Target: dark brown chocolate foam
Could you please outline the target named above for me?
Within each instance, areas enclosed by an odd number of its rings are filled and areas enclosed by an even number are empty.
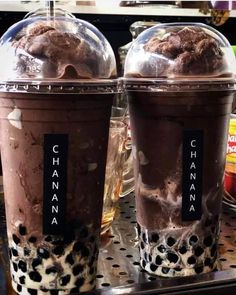
[[[139,73],[126,73],[127,77],[137,76],[146,77],[156,76],[157,77],[186,76],[212,75],[210,76],[221,75],[227,71],[224,54],[216,40],[205,32],[204,29],[192,27],[185,27],[183,28],[179,28],[169,33],[167,33],[161,38],[157,36],[152,37],[143,47],[144,51],[148,53],[154,54],[149,57],[149,61],[141,65],[140,68]]]
[[[102,57],[100,53],[95,50],[83,39],[77,35],[66,32],[62,32],[51,26],[39,22],[35,24],[23,31],[20,31],[13,42],[13,46],[17,49],[16,52],[18,59],[16,67],[20,77],[30,78],[30,69],[33,65],[32,57],[41,62],[41,66],[42,76],[45,78],[50,77],[63,78],[67,79],[68,78],[93,78],[99,75],[99,71],[103,65],[101,63]]]

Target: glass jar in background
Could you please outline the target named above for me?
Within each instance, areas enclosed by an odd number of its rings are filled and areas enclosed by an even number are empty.
[[[126,110],[126,114],[125,115],[124,120],[128,127],[128,134],[125,146],[125,160],[123,172],[123,178],[122,189],[120,195],[122,197],[126,196],[134,190],[134,178],[133,165],[132,146],[130,126],[130,121],[129,114],[127,106],[127,98],[125,93],[119,93],[116,102],[118,106]],[[118,51],[120,58],[120,73],[123,77],[124,68],[124,64],[127,53],[133,42],[137,37],[141,33],[145,30],[159,23],[157,22],[150,22],[138,21],[133,23],[130,27],[130,32],[132,36],[132,41],[125,45],[119,48]]]
[[[122,117],[112,117],[110,123],[109,136],[107,158],[105,180],[104,193],[104,197],[103,212],[101,230],[101,234],[103,234],[109,229],[114,218],[116,213],[117,205],[120,195],[122,188],[123,170],[126,152],[125,148],[125,144],[127,137],[127,125],[123,122]],[[122,112],[122,110],[117,109],[113,107],[113,114],[116,112]]]

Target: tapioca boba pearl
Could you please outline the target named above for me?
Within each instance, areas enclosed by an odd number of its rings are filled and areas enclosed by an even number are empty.
[[[177,263],[179,259],[178,255],[174,253],[170,252],[167,254],[167,259],[168,259],[170,263]]]
[[[73,270],[73,275],[76,276],[80,274],[80,272],[81,274],[84,269],[84,266],[82,265],[77,264],[79,265],[74,266],[72,272]]]
[[[12,238],[16,245],[18,245],[20,243],[20,239],[14,234],[13,233]]]
[[[75,283],[76,286],[79,287],[80,287],[84,284],[85,280],[84,278],[78,278]]]
[[[161,265],[163,261],[163,259],[158,255],[157,254],[155,262],[157,266],[158,265]]]
[[[204,253],[204,249],[201,247],[199,246],[198,245],[194,251],[195,255],[198,257],[199,257]]]
[[[61,286],[65,286],[70,282],[71,276],[70,275],[66,275],[60,279],[60,284]]]
[[[45,239],[46,242],[51,242],[52,241],[52,237],[50,236],[46,236]]]
[[[24,251],[24,256],[30,256],[30,252],[31,252],[29,248],[28,250],[25,246]]]
[[[150,266],[150,270],[154,272],[157,270],[158,266],[152,263]]]
[[[34,260],[33,258],[32,265],[33,269],[36,270],[36,269],[40,264],[41,266],[42,260],[42,258],[35,258]]]
[[[169,236],[167,240],[167,244],[170,248],[171,247],[176,243],[176,240],[174,238],[170,237]]]
[[[46,249],[42,248],[38,248],[37,252],[38,256],[44,259],[48,259],[50,256],[49,250],[48,252]]]
[[[161,246],[157,246],[159,247],[157,248],[159,252],[164,253],[166,252],[166,249],[164,245],[159,245]]]
[[[170,268],[166,267],[162,267],[162,269],[161,269],[163,274],[168,274],[168,273],[170,270]]]
[[[18,271],[18,267],[16,263],[14,262],[12,263],[14,271],[17,272]]]
[[[50,293],[50,295],[58,295],[59,294],[59,290],[51,290]]]
[[[37,239],[36,237],[32,236],[27,240],[31,243],[36,243]]]
[[[141,240],[140,244],[140,248],[143,249],[145,248],[145,246],[143,242]]]
[[[157,243],[159,239],[159,235],[156,233],[152,233],[151,235],[150,242]]]
[[[196,244],[198,241],[198,237],[196,235],[192,235],[189,240],[189,244],[192,245]]]
[[[25,262],[21,260],[20,260],[18,264],[18,268],[23,272],[26,272],[27,270],[27,266]]]
[[[21,236],[25,236],[27,233],[26,227],[21,224],[19,226],[19,232]]]
[[[194,256],[190,256],[187,260],[187,263],[190,265],[194,265],[196,262],[196,258]]]
[[[183,246],[179,249],[179,253],[183,255],[184,254],[187,252],[187,248],[184,246]]]
[[[16,249],[12,248],[11,251],[12,251],[12,255],[15,257],[18,257],[18,251]]]
[[[31,271],[29,274],[30,279],[33,281],[37,282],[41,282],[42,280],[42,276],[36,271]]]
[[[29,287],[28,292],[29,294],[32,295],[37,295],[38,291],[35,289],[30,289]]]
[[[197,274],[198,274],[202,273],[204,268],[202,267],[204,266],[197,266],[199,267],[195,267],[194,269],[196,273]]]
[[[20,292],[22,291],[22,286],[21,285],[17,285],[17,291]]]
[[[207,237],[203,239],[205,240],[203,241],[205,246],[208,247],[210,247],[212,245],[213,241],[212,237],[210,236]]]
[[[50,266],[52,267],[48,267],[45,272],[47,273],[45,274],[49,274],[48,275],[53,273],[57,273],[57,268],[54,266]]]
[[[81,255],[84,257],[88,257],[89,255],[89,249],[88,248],[84,246],[81,251]]]
[[[21,285],[24,285],[25,283],[25,276],[21,276],[20,278],[19,276],[19,281]]]
[[[69,265],[73,265],[75,261],[74,260],[72,253],[71,253],[67,255],[65,261],[65,262],[71,264]]]
[[[56,246],[52,251],[54,254],[59,256],[63,255],[64,251],[64,248],[61,246]]]
[[[176,267],[173,269],[177,272],[183,271],[182,270],[182,268],[180,267]]]
[[[205,267],[206,266],[210,266],[211,262],[211,259],[210,258],[206,258],[204,262]]]
[[[146,266],[146,261],[142,259],[141,261],[141,265],[144,269]]]

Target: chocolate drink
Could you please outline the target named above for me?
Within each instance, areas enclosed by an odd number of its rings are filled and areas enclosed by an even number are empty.
[[[132,56],[132,50],[128,58],[125,81],[128,94],[133,142],[136,184],[135,189],[141,266],[150,273],[163,276],[184,276],[209,272],[217,267],[217,244],[219,236],[219,220],[221,208],[222,190],[229,116],[231,111],[233,96],[233,83],[227,85],[219,81],[212,84],[205,80],[192,76],[209,74],[209,81],[212,73],[226,71],[226,62],[223,54],[213,37],[208,36],[206,27],[186,28],[180,25],[172,28],[161,38],[157,38],[159,26],[152,30],[157,33],[149,42],[142,47],[147,53],[151,52],[151,60],[156,53],[161,63],[149,64],[144,62],[137,65],[140,69],[139,73],[132,68],[133,72],[129,71],[129,60]],[[144,73],[151,76],[155,75],[162,77],[162,80],[146,79],[139,79]],[[193,41],[186,43],[180,39],[186,38]],[[203,53],[195,53],[193,48],[197,48]],[[148,40],[147,36],[143,35],[143,40]],[[211,53],[211,60],[206,58]],[[181,42],[177,44],[178,37]]]
[[[105,169],[111,107],[115,90],[115,82],[98,80],[105,74],[109,78],[114,69],[110,69],[113,62],[113,53],[107,56],[111,61],[99,59],[101,52],[96,51],[88,42],[77,36],[60,30],[67,25],[74,25],[75,20],[61,20],[55,27],[43,24],[43,19],[37,24],[32,17],[33,26],[23,21],[24,29],[13,39],[12,46],[16,53],[16,67],[11,74],[17,76],[17,82],[9,81],[1,83],[0,103],[1,135],[5,197],[10,264],[13,288],[19,294],[51,294],[64,295],[90,291],[95,287],[95,283],[102,209]],[[88,24],[78,21],[78,24],[87,30],[91,29]],[[37,82],[27,80],[32,74],[36,75]],[[37,72],[31,65],[32,60],[38,64]],[[41,81],[38,76],[48,77]],[[109,45],[103,39],[105,48]],[[22,81],[18,79],[23,76],[26,80]],[[86,76],[89,80],[81,80]]]

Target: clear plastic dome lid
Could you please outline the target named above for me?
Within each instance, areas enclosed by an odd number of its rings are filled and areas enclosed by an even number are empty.
[[[174,23],[170,24],[159,24],[143,32],[134,42],[128,53],[125,64],[125,77],[138,78],[143,78],[174,79],[179,80],[192,77],[191,80],[212,79],[228,79],[232,80],[236,71],[236,63],[232,48],[226,38],[220,33],[214,29],[203,24],[183,23]]]
[[[85,21],[72,17],[60,15],[48,18],[47,16],[34,14],[9,28],[0,40],[0,62],[1,66],[0,73],[0,81],[34,80],[39,81],[64,79],[69,80],[73,80],[83,79],[84,82],[89,79],[108,79],[116,76],[116,65],[114,53],[109,43],[101,33],[92,25]]]

